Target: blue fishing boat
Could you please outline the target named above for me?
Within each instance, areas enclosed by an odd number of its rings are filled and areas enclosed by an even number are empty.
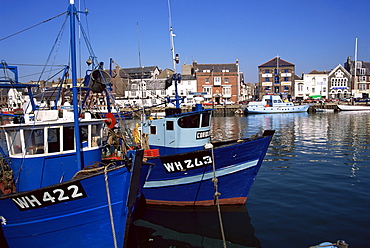
[[[170,29],[171,49],[174,74],[166,81],[167,85],[175,84],[175,95],[173,99],[168,98],[167,102],[173,104],[176,108],[168,108],[163,118],[155,118],[143,119],[141,129],[141,145],[147,151],[145,155],[151,163],[155,164],[143,187],[143,193],[148,204],[186,206],[198,206],[244,204],[246,200],[251,187],[261,166],[266,153],[273,136],[275,130],[267,130],[250,138],[215,142],[211,141],[212,110],[202,108],[203,92],[193,92],[196,104],[191,112],[182,113],[180,106],[185,97],[179,97],[178,90],[178,84],[181,80],[181,75],[176,72],[176,65],[179,61],[179,55],[175,53],[172,27],[170,14]]]
[[[148,161],[155,164],[144,186],[143,192],[148,204],[187,206],[191,205],[240,204],[245,204],[250,189],[260,168],[274,133],[274,130],[267,130],[250,138],[215,142],[211,142],[211,130],[212,110],[203,108],[201,102],[197,103],[193,112],[181,113],[179,98],[176,92],[174,101],[177,107],[166,109],[166,114],[163,118],[153,119],[146,119],[142,124],[142,136],[148,140],[142,143],[148,143],[152,152],[146,152],[151,156]],[[180,74],[174,74],[174,81],[175,85],[180,78]]]
[[[73,105],[50,110],[37,109],[33,101],[31,88],[37,85],[19,84],[17,80],[2,84],[1,87],[26,88],[31,96],[32,113],[26,112],[19,120],[0,126],[4,132],[7,146],[1,162],[0,207],[0,215],[1,227],[6,245],[13,247],[124,247],[132,214],[149,170],[149,166],[142,163],[143,149],[134,149],[126,153],[124,149],[120,150],[119,142],[115,143],[111,153],[103,149],[103,130],[106,126],[105,119],[95,118],[88,112],[83,112],[78,104],[76,78],[75,20],[77,11],[72,0],[67,12],[69,16],[71,29],[71,71],[73,86]],[[9,70],[17,75],[17,68],[3,63],[3,69]]]

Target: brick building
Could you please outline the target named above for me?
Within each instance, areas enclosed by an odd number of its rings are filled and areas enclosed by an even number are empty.
[[[197,92],[205,92],[207,93],[204,97],[206,101],[211,101],[218,104],[221,104],[225,101],[229,100],[235,102],[239,102],[240,91],[240,87],[242,79],[241,72],[240,74],[238,59],[235,63],[221,64],[198,64],[195,60],[193,63],[193,69],[196,76],[197,82]]]
[[[295,65],[279,58],[280,57],[276,57],[271,60],[265,63],[258,66],[259,74],[259,81],[258,86],[259,98],[266,94],[279,94],[283,96],[283,98],[291,98],[294,94],[294,83],[295,69]]]

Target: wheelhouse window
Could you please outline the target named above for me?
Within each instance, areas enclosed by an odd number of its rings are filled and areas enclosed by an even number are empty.
[[[155,135],[157,134],[156,130],[156,126],[150,126],[150,134]]]
[[[47,135],[48,153],[51,153],[60,152],[60,128],[48,128]]]
[[[178,125],[183,128],[198,128],[200,124],[200,114],[196,114],[196,115],[187,116],[183,117],[178,120]]]
[[[97,125],[91,125],[91,145],[92,147],[96,147],[100,145],[101,141],[101,135],[102,125],[101,125],[95,124]]]
[[[210,113],[203,113],[202,117],[202,121],[201,125],[202,127],[206,127],[210,126],[210,115],[211,117]]]
[[[80,129],[80,142],[82,143],[82,147],[88,147],[88,126],[81,126]]]
[[[10,144],[10,151],[12,155],[19,154],[23,153],[22,152],[22,145],[19,131],[13,130],[12,131],[8,131],[8,144]]]
[[[174,130],[174,122],[172,121],[166,121],[166,130]]]
[[[63,132],[63,151],[73,150],[75,149],[74,144],[75,144],[74,137],[74,127],[70,126],[72,127],[64,127]]]
[[[24,136],[25,140],[26,152],[27,155],[40,154],[44,153],[44,130],[42,129],[37,129],[33,130],[24,130]]]

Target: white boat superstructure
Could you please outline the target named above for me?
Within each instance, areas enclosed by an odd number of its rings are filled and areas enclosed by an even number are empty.
[[[306,112],[311,105],[310,104],[304,105],[295,105],[291,102],[287,101],[283,101],[279,95],[264,95],[261,101],[255,101],[249,102],[248,106],[246,107],[245,112],[247,114],[256,114],[283,113],[302,112]]]

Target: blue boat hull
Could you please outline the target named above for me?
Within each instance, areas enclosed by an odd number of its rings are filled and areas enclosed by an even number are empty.
[[[148,204],[171,205],[177,205],[181,206],[192,205],[214,205],[215,193],[213,162],[215,166],[215,174],[218,180],[217,185],[219,194],[218,199],[220,204],[244,204],[246,200],[251,187],[259,170],[271,140],[272,136],[262,136],[255,139],[230,142],[214,147],[212,156],[212,149],[206,150],[205,149],[192,152],[160,157],[148,160],[155,164],[144,186],[143,192]]]
[[[114,247],[113,232],[116,237],[116,241],[119,247],[123,246],[128,211],[127,202],[131,178],[131,174],[126,167],[119,167],[107,172],[107,181],[104,172],[85,178],[72,180],[68,182],[27,192],[4,196],[0,198],[0,214],[3,220],[3,231],[9,247]],[[111,202],[112,214],[109,212],[108,195]],[[114,232],[112,231],[111,222],[114,223]],[[110,189],[107,194],[106,185]]]

